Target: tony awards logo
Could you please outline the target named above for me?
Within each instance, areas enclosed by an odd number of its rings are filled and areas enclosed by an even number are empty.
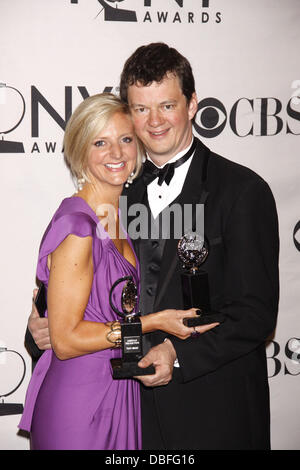
[[[102,5],[102,9],[100,11],[97,16],[104,10],[104,15],[105,21],[121,21],[136,22],[137,20],[136,12],[134,11],[128,10],[123,8],[121,9],[118,8],[118,3],[123,1],[125,0],[98,0],[98,2]],[[107,3],[107,2],[116,4],[116,7],[114,7]]]
[[[155,22],[160,23],[171,23],[175,25],[183,22],[189,24],[200,23],[206,23],[214,20],[216,24],[222,22],[221,12],[217,11],[211,12],[210,0],[125,0],[96,0],[102,7],[98,12],[94,19],[98,18],[103,12],[104,21],[109,22],[134,22],[151,23]],[[79,4],[80,0],[70,0],[70,4]],[[136,7],[136,10],[131,9]]]
[[[0,144],[0,153],[24,153],[24,147],[22,142],[18,142],[6,139],[5,135],[14,131],[20,124],[24,117],[26,107],[24,98],[20,91],[13,87],[9,86],[4,83],[0,82],[0,133],[1,137]]]

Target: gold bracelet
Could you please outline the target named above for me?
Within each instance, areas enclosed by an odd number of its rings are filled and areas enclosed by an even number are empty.
[[[110,331],[107,333],[106,338],[111,344],[112,342],[114,348],[120,348],[122,344],[121,333],[121,326],[119,322],[117,321],[113,321],[115,322],[107,322],[106,325],[110,327]]]

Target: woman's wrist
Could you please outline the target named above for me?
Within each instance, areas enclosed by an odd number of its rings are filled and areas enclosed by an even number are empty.
[[[116,321],[112,321],[114,322],[107,322],[105,325],[109,327],[109,331],[107,332],[106,337],[107,341],[112,344],[111,348],[120,348],[122,343],[121,331],[121,327],[120,322]]]
[[[141,316],[142,332],[145,333],[149,333],[161,329],[162,322],[161,320],[162,312],[155,312],[157,313],[146,314],[148,315]]]

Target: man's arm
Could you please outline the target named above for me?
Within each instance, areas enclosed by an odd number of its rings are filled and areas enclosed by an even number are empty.
[[[211,372],[225,365],[238,358],[248,354],[259,346],[264,344],[267,338],[275,329],[277,317],[279,293],[279,280],[278,265],[279,247],[278,224],[277,213],[274,199],[269,187],[262,179],[253,179],[244,187],[232,208],[227,220],[223,235],[224,251],[224,260],[223,283],[221,287],[223,301],[219,310],[226,315],[226,321],[217,328],[195,340],[187,340],[183,343],[172,336],[171,340],[181,367],[181,372],[184,382],[191,380]]]
[[[145,386],[152,387],[167,385],[172,378],[173,371],[175,360],[177,359],[176,355],[176,351],[170,339],[166,338],[164,342],[150,349],[148,353],[139,361],[138,365],[141,367],[147,367],[154,364],[156,374],[137,377]],[[194,327],[194,332],[202,334],[219,325],[217,322],[205,325]]]

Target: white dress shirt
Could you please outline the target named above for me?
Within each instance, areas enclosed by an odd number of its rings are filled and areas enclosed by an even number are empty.
[[[164,181],[160,187],[158,184],[158,177],[147,186],[147,190],[149,206],[155,220],[162,210],[173,202],[181,192],[185,181],[186,176],[190,166],[193,155],[187,161],[175,169],[173,177],[168,186]],[[185,154],[186,154],[192,145],[193,141],[193,138],[189,146],[180,152],[159,168],[163,168],[166,164],[175,162]],[[180,367],[177,357],[174,363],[174,367]],[[148,155],[147,158],[156,166],[157,166]]]
[[[148,198],[150,209],[155,220],[162,210],[174,201],[181,192],[183,187],[186,176],[190,166],[192,159],[192,155],[188,160],[181,165],[175,169],[174,175],[168,186],[164,181],[160,187],[158,184],[158,177],[154,180],[147,186],[147,190]],[[189,146],[180,152],[167,162],[159,168],[163,168],[166,164],[175,162],[185,154],[190,148],[192,146],[193,140],[192,140]],[[149,156],[146,156],[155,166],[157,166]]]

